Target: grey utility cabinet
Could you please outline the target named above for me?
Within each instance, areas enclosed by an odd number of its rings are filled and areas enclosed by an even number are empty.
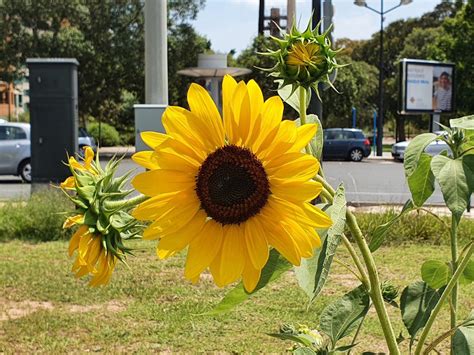
[[[77,71],[79,63],[75,58],[32,58],[26,60],[29,71],[30,99],[31,143],[32,183],[40,183],[59,182],[71,175],[66,164],[68,153],[71,157],[76,154],[78,145],[78,84]]]

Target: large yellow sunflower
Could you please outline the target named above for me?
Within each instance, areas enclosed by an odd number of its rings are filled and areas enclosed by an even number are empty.
[[[136,176],[132,182],[134,188],[151,198],[140,204],[132,213],[136,219],[153,221],[143,234],[145,239],[159,239],[157,254],[161,258],[169,257],[188,246],[185,277],[195,282],[208,267],[217,286],[224,286],[242,277],[245,289],[250,292],[256,287],[262,270],[268,259],[270,245],[294,265],[299,265],[302,257],[310,257],[314,249],[320,245],[320,239],[314,228],[330,227],[332,221],[326,214],[309,202],[321,193],[322,185],[310,179],[319,171],[319,162],[313,157],[301,152],[316,132],[316,126],[309,124],[298,128],[293,121],[282,121],[283,103],[279,97],[272,97],[265,101],[259,87],[254,81],[237,83],[231,76],[225,76],[223,83],[223,121],[207,90],[193,83],[188,92],[189,111],[179,107],[167,107],[162,119],[167,134],[144,132],[141,138],[154,150],[136,153],[133,160],[149,170]]]

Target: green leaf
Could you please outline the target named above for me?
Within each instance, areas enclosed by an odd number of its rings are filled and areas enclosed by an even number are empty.
[[[469,189],[469,192],[472,194],[474,191],[474,155],[467,154],[462,157],[463,168],[466,178]]]
[[[455,355],[459,355],[474,354],[474,309],[468,317],[462,326],[459,327],[456,331],[453,338],[453,352]]]
[[[375,252],[382,244],[385,238],[386,234],[393,224],[397,221],[406,213],[412,210],[414,206],[413,207],[413,203],[410,199],[409,201],[407,201],[399,214],[395,216],[389,221],[385,223],[378,226],[371,235],[370,241],[369,248],[371,252]]]
[[[351,334],[352,331],[355,330],[369,310],[370,304],[370,298],[364,286],[362,285],[354,289],[326,307],[321,314],[320,321],[320,329],[328,335],[334,347],[337,341]]]
[[[442,155],[437,155],[432,159],[431,166],[434,175],[440,186],[446,205],[457,218],[461,217],[468,205],[470,194],[466,176],[464,172],[463,159],[458,159],[454,160]]]
[[[313,355],[318,354],[315,351],[308,347],[300,347],[294,350],[293,349],[293,354],[300,355]]]
[[[400,306],[403,322],[411,337],[414,338],[417,332],[424,327],[431,313],[438,301],[441,295],[441,293],[431,288],[424,281],[418,281],[406,287],[403,291],[400,300]]]
[[[215,315],[230,311],[231,309],[245,301],[247,299],[269,283],[274,281],[291,268],[291,264],[285,259],[274,249],[272,249],[268,260],[262,271],[260,279],[255,289],[250,293],[246,292],[241,282],[227,293],[218,305],[211,311],[204,313],[204,315]]]
[[[424,204],[427,199],[431,196],[434,191],[434,184],[435,178],[431,170],[431,163],[432,157],[426,153],[422,153],[419,158],[417,166],[410,176],[407,177],[407,181],[412,197],[415,206],[420,207]]]
[[[450,269],[448,265],[444,262],[439,261],[435,260],[429,260],[424,262],[421,268],[421,275],[424,282],[430,287],[434,289],[438,289],[446,285],[447,285],[450,274]]]
[[[297,89],[293,91],[293,89],[292,85],[287,85],[282,88],[278,90],[278,94],[284,102],[285,102],[289,105],[299,113],[300,113],[300,108],[299,89]],[[309,89],[307,90],[306,91],[306,110],[309,105],[311,97],[311,90]],[[275,80],[277,81],[279,85],[283,81],[279,80]]]
[[[474,281],[474,259],[472,259],[468,261],[468,263],[461,276],[460,282],[464,284],[468,284]]]
[[[460,118],[454,119],[450,119],[450,126],[453,128],[459,128],[471,130],[474,130],[474,115],[468,115],[470,116],[465,116]]]
[[[333,258],[335,254],[345,227],[346,203],[343,184],[341,184],[335,192],[333,203],[326,211],[333,221],[333,225],[326,231],[318,231],[323,243],[322,248],[314,251],[314,255],[308,259],[302,259],[301,265],[295,268],[295,272],[299,285],[308,296],[310,302],[314,300],[321,291],[325,283],[329,273]]]
[[[404,157],[404,165],[405,173],[407,178],[413,174],[419,163],[420,158],[426,147],[432,142],[437,139],[437,135],[432,133],[425,133],[417,136],[411,141],[407,147]]]

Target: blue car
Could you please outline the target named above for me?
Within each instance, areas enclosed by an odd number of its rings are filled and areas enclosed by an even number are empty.
[[[371,151],[370,141],[369,140],[360,129],[344,128],[330,128],[324,130],[323,160],[339,159],[350,160],[355,162],[359,162],[370,155]]]

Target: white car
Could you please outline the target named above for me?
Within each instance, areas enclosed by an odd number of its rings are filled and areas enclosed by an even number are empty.
[[[445,142],[440,140],[436,140],[428,145],[425,149],[425,152],[433,156],[439,154],[443,151],[447,151],[450,156],[453,153],[449,147]],[[404,141],[396,143],[392,147],[392,156],[395,160],[399,161],[403,161],[404,157],[405,151],[409,143],[408,141]],[[443,131],[439,131],[434,133],[440,135],[447,134]]]

